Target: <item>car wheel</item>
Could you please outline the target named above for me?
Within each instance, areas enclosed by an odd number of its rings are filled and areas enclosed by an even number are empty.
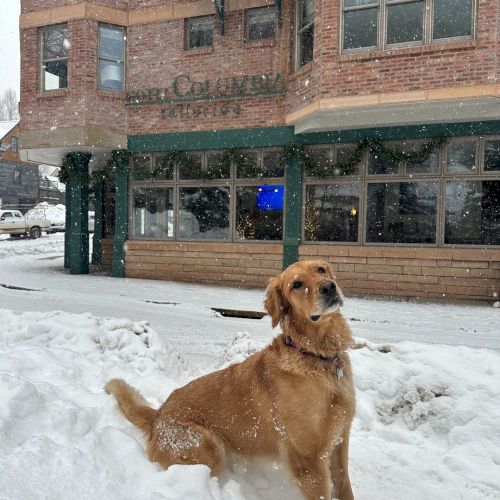
[[[31,239],[36,239],[40,237],[41,235],[41,229],[38,227],[32,227],[30,231],[29,235]]]

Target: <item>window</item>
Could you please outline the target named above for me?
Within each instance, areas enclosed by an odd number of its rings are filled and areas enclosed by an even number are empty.
[[[41,90],[46,91],[66,88],[68,85],[68,52],[70,45],[68,37],[68,30],[66,24],[61,24],[41,28]]]
[[[500,245],[500,180],[490,181],[478,181],[461,180],[457,181],[447,181],[446,186],[445,243],[454,244]]]
[[[274,9],[270,7],[262,7],[264,8],[249,9],[245,11],[246,20],[245,27],[245,41],[249,42],[254,41],[268,39],[272,39],[275,37],[276,17]]]
[[[14,184],[21,185],[22,183],[22,170],[20,167],[16,167],[14,170],[13,175],[13,180]]]
[[[207,47],[211,47],[213,43],[213,16],[206,16],[204,17],[191,18],[186,20],[186,41],[185,43],[186,49],[200,48]]]
[[[314,0],[297,0],[297,6],[296,10],[297,14],[296,57],[296,67],[298,68],[312,61],[313,59],[314,35],[314,19],[315,11]]]
[[[101,89],[120,91],[125,89],[125,48],[126,32],[125,28],[114,26],[99,24],[99,85]]]
[[[368,183],[367,202],[367,227],[366,238],[367,242],[402,243],[436,243],[437,182],[395,182],[393,183]]]
[[[284,169],[281,161],[282,149],[254,149],[242,152],[241,161],[229,164],[221,163],[222,151],[203,151],[188,153],[193,162],[189,164],[176,164],[165,154],[146,155],[138,154],[132,157],[133,170],[141,174],[131,181],[132,238],[227,241],[254,240],[279,240],[283,239]],[[209,180],[200,178],[203,171],[208,171],[212,174]],[[156,171],[154,178],[146,173]]]
[[[306,240],[313,241],[358,242],[359,203],[361,188],[360,183],[333,183],[331,184],[316,184],[306,186],[306,193],[305,223],[304,231]]]
[[[18,138],[16,137],[12,137],[11,140],[11,148],[10,148],[12,152],[18,152]]]
[[[483,137],[456,137],[433,152],[425,162],[413,164],[409,162],[393,163],[375,151],[367,151],[354,168],[345,160],[350,158],[356,146],[352,144],[327,144],[309,147],[306,154],[315,160],[315,170],[304,178],[303,240],[309,242],[428,245],[500,245],[500,136]],[[385,142],[386,147],[408,153],[421,151],[428,141],[422,139]]]
[[[388,47],[402,45],[420,45],[448,39],[469,38],[473,37],[474,7],[474,0],[343,0],[342,51],[348,51],[376,49],[382,50]]]
[[[172,188],[138,188],[133,189],[132,193],[133,213],[133,237],[141,237],[155,239],[160,239],[173,236],[173,192]]]

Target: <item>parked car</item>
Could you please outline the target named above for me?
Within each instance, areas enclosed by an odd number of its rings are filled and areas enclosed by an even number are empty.
[[[0,234],[8,234],[12,237],[24,236],[28,236],[33,239],[39,238],[43,231],[50,231],[51,225],[49,220],[45,219],[28,219],[23,216],[19,210],[0,210]]]

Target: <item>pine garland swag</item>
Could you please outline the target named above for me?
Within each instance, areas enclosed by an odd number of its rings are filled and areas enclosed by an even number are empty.
[[[111,157],[107,162],[103,169],[84,174],[74,174],[71,168],[71,161],[68,154],[64,157],[59,174],[60,182],[67,183],[73,176],[78,175],[83,183],[88,183],[91,191],[98,182],[113,178],[117,168],[122,168],[135,180],[157,179],[171,173],[174,165],[178,164],[184,176],[189,179],[210,180],[229,178],[231,162],[236,164],[238,172],[245,172],[245,177],[261,177],[272,176],[275,169],[269,169],[255,164],[249,155],[238,148],[229,148],[222,151],[222,157],[212,164],[205,170],[197,163],[193,156],[185,152],[172,152],[164,153],[152,172],[130,164],[128,150],[118,150],[112,151]],[[406,163],[420,164],[428,160],[431,155],[442,145],[448,142],[448,138],[441,136],[437,136],[424,143],[419,151],[406,152],[397,148],[393,149],[388,147],[378,138],[367,138],[360,140],[350,158],[343,162],[330,162],[319,165],[314,159],[303,142],[297,141],[284,148],[279,165],[284,168],[296,155],[305,175],[312,177],[331,177],[339,174],[344,175],[353,172],[361,160],[364,153],[369,150],[374,152],[385,162],[392,164]]]

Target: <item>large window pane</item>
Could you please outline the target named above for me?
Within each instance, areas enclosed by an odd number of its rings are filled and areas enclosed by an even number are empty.
[[[179,211],[179,237],[185,239],[225,239],[229,238],[229,188],[225,187],[207,187],[201,188],[195,187],[180,188]]]
[[[473,0],[434,0],[434,15],[433,38],[437,39],[464,36],[470,36],[472,33],[472,12]]]
[[[206,16],[208,17],[193,18],[186,20],[186,28],[187,32],[186,43],[188,49],[207,47],[211,47],[213,42],[213,20],[212,16]]]
[[[124,89],[124,67],[123,63],[118,63],[105,60],[99,60],[100,82],[100,87],[103,89],[114,90],[119,91]]]
[[[157,239],[163,239],[169,237],[173,237],[173,192],[172,188],[133,188],[133,237]]]
[[[124,57],[124,34],[123,29],[110,27],[111,26],[100,26],[100,37],[99,56],[117,61],[123,61]]]
[[[368,183],[367,214],[367,225],[366,238],[368,242],[401,243],[436,243],[436,222],[437,182],[402,182],[400,183]]]
[[[264,7],[263,8],[251,9],[245,11],[246,19],[246,28],[245,41],[254,41],[266,39],[273,39],[275,35],[276,15],[273,7]]]
[[[423,36],[423,13],[424,1],[417,1],[419,2],[390,5],[388,7],[387,34],[387,44],[393,44],[409,42],[421,41]]]
[[[447,167],[447,171],[455,173],[466,172],[471,172],[476,170],[476,142],[465,141],[463,142],[451,142],[448,146]]]
[[[484,166],[484,171],[500,171],[500,140],[489,140],[485,141]]]
[[[445,232],[445,244],[483,244],[500,245],[500,181],[449,181],[446,185],[446,209]]]
[[[202,155],[199,153],[191,153],[187,155],[193,162],[189,165],[179,165],[179,178],[183,180],[188,179],[194,179],[201,178],[200,174],[202,167]]]
[[[434,151],[429,157],[426,161],[419,163],[407,163],[406,168],[406,173],[412,175],[412,174],[433,173],[437,173],[439,169],[439,151]],[[424,142],[409,142],[403,144],[403,151],[406,153],[412,153],[421,152],[424,146]]]
[[[260,186],[237,187],[236,210],[236,233],[239,238],[253,240],[281,240],[283,236],[283,219],[284,185],[264,185]]]
[[[378,7],[344,12],[344,22],[343,49],[353,49],[365,47],[373,47],[377,45],[377,20],[379,11]]]
[[[305,226],[305,239],[309,241],[323,241],[356,242],[358,238],[359,200],[360,184],[329,184],[327,185],[315,185],[307,186],[306,191]]]
[[[70,44],[68,38],[67,24],[45,27],[41,29],[42,57],[41,64],[42,90],[53,90],[67,87],[68,83],[68,67],[67,63],[68,51]]]
[[[368,174],[397,174],[400,169],[400,165],[396,163],[392,163],[383,159],[380,154],[373,150],[370,150],[368,157]]]
[[[314,37],[314,23],[312,23],[299,34],[299,66],[302,66],[312,61],[313,59]]]
[[[137,154],[132,157],[132,178],[139,180],[149,178],[151,178],[151,159],[150,155],[145,155]]]

